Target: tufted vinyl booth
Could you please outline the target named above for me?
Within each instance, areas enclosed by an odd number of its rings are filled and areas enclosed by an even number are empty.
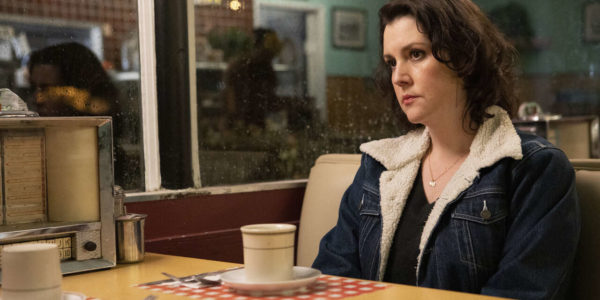
[[[360,154],[326,154],[319,157],[310,172],[303,203],[298,234],[297,264],[301,266],[310,266],[317,255],[319,242],[323,235],[333,227],[337,221],[339,203],[345,190],[351,183],[360,163]],[[571,162],[576,172],[576,181],[582,213],[582,224],[581,239],[577,255],[573,277],[573,288],[569,299],[594,299],[599,297],[600,293],[600,159],[572,159]]]

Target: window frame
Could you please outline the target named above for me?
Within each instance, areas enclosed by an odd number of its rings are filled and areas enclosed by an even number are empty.
[[[270,190],[298,188],[305,187],[308,179],[286,180],[223,186],[202,187],[200,179],[200,168],[198,156],[197,119],[196,102],[191,100],[196,98],[196,85],[190,85],[191,127],[192,154],[192,164],[194,187],[178,190],[169,190],[161,187],[160,154],[159,149],[157,95],[156,83],[157,77],[156,71],[155,34],[155,14],[154,1],[137,0],[138,6],[138,15],[140,63],[140,86],[144,172],[144,191],[127,193],[128,202],[148,201],[176,197],[181,195],[198,194],[208,194],[213,195],[246,192],[257,192]],[[190,82],[195,82],[195,54],[195,44],[194,25],[193,0],[186,0],[188,11],[188,33],[190,60]]]
[[[138,14],[139,41],[140,63],[140,87],[142,130],[143,156],[144,164],[144,191],[157,191],[161,189],[160,157],[159,153],[158,132],[157,96],[156,83],[157,78],[156,71],[155,38],[154,10],[154,1],[137,0]]]

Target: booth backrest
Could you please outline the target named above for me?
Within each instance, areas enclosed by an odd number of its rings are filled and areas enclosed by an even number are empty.
[[[298,231],[297,265],[304,266],[311,266],[317,254],[320,240],[337,222],[339,204],[343,194],[351,183],[360,164],[360,154],[326,154],[319,157],[311,169],[304,197]]]
[[[317,255],[319,242],[323,235],[333,227],[337,221],[339,204],[344,192],[350,184],[360,164],[360,154],[327,154],[318,158],[310,172],[301,213],[298,240],[297,264],[303,266],[310,266]],[[594,299],[600,296],[600,159],[572,159],[571,162],[576,172],[576,183],[581,207],[582,219],[582,226],[580,243],[578,248],[573,275],[573,287],[569,299]]]
[[[581,208],[582,225],[580,242],[576,258],[573,276],[572,294],[568,299],[595,299],[600,297],[600,186],[600,159],[572,159],[571,162],[576,172],[576,182]]]

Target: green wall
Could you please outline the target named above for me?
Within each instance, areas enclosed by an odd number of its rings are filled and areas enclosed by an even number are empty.
[[[326,71],[328,75],[357,76],[371,76],[379,60],[381,49],[379,45],[378,22],[378,9],[388,1],[386,0],[309,0],[305,2],[319,3],[325,6],[327,10],[326,15],[326,49],[325,53]],[[364,10],[367,16],[366,39],[366,44],[364,49],[358,50],[352,50],[333,47],[332,43],[331,20],[331,12],[334,7],[341,7],[356,8]]]
[[[497,7],[508,4],[512,1],[521,5],[527,10],[530,23],[534,31],[534,38],[539,46],[534,50],[520,52],[523,71],[530,74],[573,73],[588,74],[593,68],[597,77],[600,72],[600,43],[588,43],[583,41],[583,15],[584,5],[591,2],[588,0],[474,0],[486,13]],[[325,52],[326,71],[328,76],[371,76],[380,56],[380,48],[378,38],[378,9],[388,0],[262,0],[280,3],[297,1],[321,5],[326,9]],[[331,31],[331,13],[333,7],[345,7],[365,10],[367,18],[366,38],[367,42],[364,49],[356,50],[335,48],[332,44]]]
[[[335,75],[364,77],[371,76],[379,60],[380,52],[380,48],[378,38],[378,10],[388,0],[261,0],[264,2],[274,2],[278,3],[293,2],[302,2],[321,5],[325,8],[325,22],[326,26],[325,31],[325,54],[326,72],[328,76],[337,76]],[[331,13],[333,7],[345,7],[353,9],[361,9],[365,11],[367,17],[366,40],[366,45],[364,49],[356,50],[335,48],[332,44],[331,29]]]
[[[541,45],[538,49],[520,54],[524,73],[540,73],[544,74],[555,73],[573,73],[588,74],[591,69],[595,69],[596,75],[600,72],[600,43],[591,44],[583,41],[583,14],[584,6],[592,1],[586,0],[511,0],[521,5],[527,10],[530,23],[534,30],[534,37]],[[474,0],[486,13],[497,7],[511,2],[510,0]]]

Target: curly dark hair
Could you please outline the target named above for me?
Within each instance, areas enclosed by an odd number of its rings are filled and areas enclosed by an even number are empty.
[[[492,105],[497,105],[503,108],[512,116],[518,101],[515,91],[516,72],[515,67],[519,55],[516,50],[478,7],[469,0],[394,0],[383,6],[379,11],[380,25],[380,42],[383,46],[383,33],[387,25],[402,16],[413,16],[416,20],[419,31],[423,32],[428,37],[432,44],[432,54],[439,61],[445,64],[457,74],[463,81],[467,96],[466,105],[463,119],[470,118],[469,128],[474,130],[491,116],[484,111]],[[375,74],[375,80],[380,90],[386,98],[397,101],[391,80],[391,71],[382,58]],[[408,122],[406,115],[402,113],[402,120],[408,127],[413,128],[420,126]]]

